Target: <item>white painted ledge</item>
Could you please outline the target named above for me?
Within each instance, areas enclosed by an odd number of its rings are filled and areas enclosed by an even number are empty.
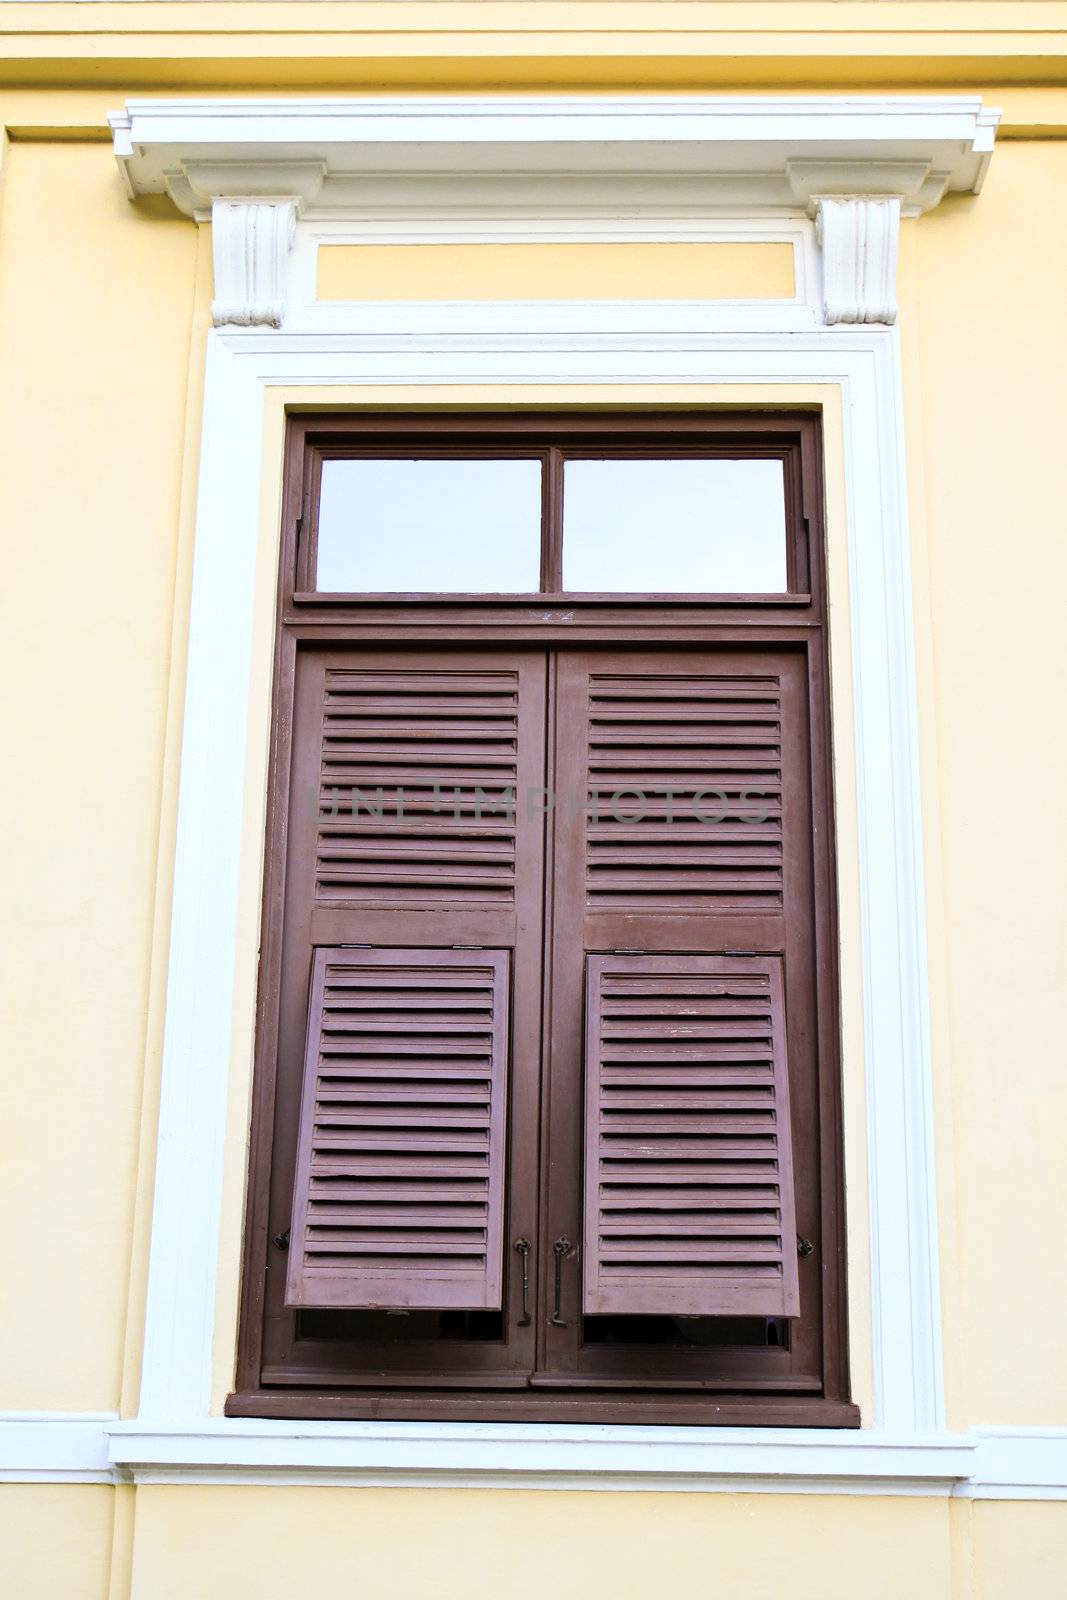
[[[417,1487],[505,1487],[551,1489],[919,1495],[984,1499],[1067,1500],[1067,1428],[978,1427],[965,1435],[894,1436],[866,1430],[767,1430],[514,1424],[344,1423],[212,1418],[193,1424],[121,1420],[109,1413],[0,1413],[0,1482],[317,1485]]]
[[[976,1444],[975,1467],[970,1479],[958,1492],[973,1498],[1067,1500],[1067,1428],[978,1427],[971,1432]]]
[[[148,1426],[139,1421],[111,1426],[111,1459],[117,1474],[139,1482],[291,1482],[407,1486],[487,1486],[520,1488],[946,1494],[969,1475],[974,1443],[945,1435],[919,1440],[903,1440],[844,1430],[770,1430],[499,1424],[344,1423],[220,1419],[195,1430]]]
[[[24,1412],[20,1413],[0,1413],[0,1482],[114,1482],[115,1472],[109,1454],[109,1428],[118,1421],[114,1413],[71,1413]]]

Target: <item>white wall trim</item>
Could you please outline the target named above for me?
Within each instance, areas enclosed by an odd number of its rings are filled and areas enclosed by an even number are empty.
[[[840,388],[844,421],[855,687],[871,1229],[876,1431],[891,1438],[928,1438],[942,1423],[936,1212],[933,1188],[918,781],[897,339],[891,330],[855,328],[794,333],[684,333],[661,305],[628,310],[604,303],[585,307],[583,332],[542,322],[531,332],[518,305],[504,333],[501,307],[466,306],[460,331],[399,333],[394,307],[363,308],[358,335],[216,330],[209,340],[156,1186],[141,1400],[144,1429],[200,1425],[207,1416],[212,1362],[214,1291],[230,1039],[247,706],[265,394],[272,386],[383,385],[448,384],[823,384]]]
[[[915,211],[927,210],[948,190],[979,191],[989,161],[999,114],[973,96],[772,96],[658,95],[587,95],[373,96],[303,99],[131,100],[110,119],[118,158],[131,193],[168,192],[188,215],[203,211],[216,192],[209,178],[196,177],[219,163],[258,169],[262,181],[238,192],[263,194],[271,190],[270,168],[302,161],[320,169],[321,186],[311,198],[319,209],[356,209],[368,183],[400,205],[406,185],[433,177],[441,192],[461,193],[447,182],[463,178],[490,203],[513,209],[518,195],[563,196],[579,187],[584,202],[595,187],[644,178],[644,206],[664,203],[663,184],[699,178],[705,199],[751,207],[795,204],[811,162],[849,169],[849,183],[817,184],[822,192],[899,193]],[[288,179],[273,183],[273,193],[293,192]]]
[[[956,1490],[959,1494],[978,1499],[1040,1499],[1067,1500],[1067,1428],[979,1427],[971,1431],[977,1447],[973,1474]]]
[[[117,1420],[115,1413],[0,1412],[0,1482],[50,1482],[107,1483],[115,1481],[115,1469],[110,1457],[109,1429]]]
[[[859,1493],[949,1494],[968,1475],[975,1448],[969,1440],[944,1436],[906,1440],[838,1430],[776,1430],[383,1423],[307,1424],[223,1420],[196,1432],[145,1432],[136,1425],[119,1424],[112,1430],[111,1451],[116,1470],[137,1482],[184,1482],[193,1473],[228,1482],[299,1482],[504,1487]]]
[[[0,1413],[0,1482],[197,1485],[452,1487],[907,1495],[1008,1500],[1067,1500],[1067,1428],[978,1428],[961,1437],[943,1433],[902,1439],[866,1432],[667,1428],[626,1429],[561,1425],[444,1425],[389,1423],[287,1423],[219,1418],[155,1429],[104,1413]]]

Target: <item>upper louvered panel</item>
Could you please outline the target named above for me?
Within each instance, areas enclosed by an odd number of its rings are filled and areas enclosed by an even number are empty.
[[[796,1315],[799,1311],[795,1241],[795,1212],[780,958],[775,957],[661,956],[589,956],[587,970],[585,1249],[585,1312],[681,1315]]]
[[[691,672],[674,674],[659,673],[589,674],[586,727],[587,798],[586,863],[587,902],[590,909],[632,912],[780,909],[783,897],[782,695],[778,676]]]
[[[505,1143],[508,956],[504,952],[318,949],[313,968],[286,1296],[288,1306],[407,1309],[496,1309],[501,1305],[504,1147]]]
[[[514,904],[516,837],[514,810],[518,765],[519,677],[512,671],[359,670],[327,668],[324,685],[315,891],[319,900],[394,907],[507,906]]]

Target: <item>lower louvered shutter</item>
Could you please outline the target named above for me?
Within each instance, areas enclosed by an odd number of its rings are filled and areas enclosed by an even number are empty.
[[[369,1309],[498,1309],[502,1302],[503,1167],[505,1150],[508,956],[501,951],[319,948],[313,962],[286,1295],[289,1307]]]
[[[781,962],[777,956],[629,955],[587,957],[584,1307],[587,1314],[744,1315],[799,1315],[791,1145]]]

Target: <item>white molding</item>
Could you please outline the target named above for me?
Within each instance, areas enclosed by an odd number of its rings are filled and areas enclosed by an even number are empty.
[[[298,201],[291,199],[215,198],[211,209],[215,297],[212,304],[213,326],[281,326],[287,297],[288,260],[294,238]]]
[[[824,317],[827,323],[894,323],[897,315],[896,270],[901,208],[900,196],[819,195],[815,198],[817,239],[822,249]]]
[[[0,1482],[10,1482],[430,1487],[812,1493],[1044,1500],[1067,1500],[1067,1429],[985,1427],[960,1436],[894,1438],[866,1432],[720,1429],[377,1423],[294,1423],[216,1418],[153,1429],[138,1421],[121,1421],[111,1413],[25,1413],[0,1413]]]
[[[204,220],[221,199],[282,200],[294,194],[308,216],[431,224],[441,235],[452,224],[479,220],[498,232],[537,219],[561,220],[707,218],[732,209],[752,214],[815,208],[818,196],[897,197],[907,216],[930,210],[949,191],[979,192],[991,154],[999,113],[972,96],[890,97],[864,96],[410,96],[350,99],[236,100],[133,100],[110,118],[116,156],[130,196],[167,192],[184,213]],[[828,219],[828,321],[892,321],[893,207],[865,200],[859,209]],[[228,231],[215,256],[232,274],[243,253],[257,256],[260,214],[251,209],[241,217],[218,211]],[[245,313],[249,295],[232,302],[240,314],[224,320],[273,322],[273,315]],[[288,257],[276,244],[263,253],[274,270],[284,269]],[[281,297],[259,301],[272,312]]]
[[[290,263],[287,329],[339,333],[361,331],[362,302],[317,300],[317,260],[320,247],[341,244],[407,245],[545,243],[776,243],[788,245],[793,255],[794,293],[791,299],[658,302],[654,311],[657,327],[665,330],[672,317],[679,331],[730,331],[739,327],[777,331],[814,327],[821,319],[821,268],[813,221],[794,212],[774,212],[758,216],[717,211],[715,215],[681,214],[646,207],[624,214],[574,213],[521,216],[502,213],[468,215],[449,213],[428,202],[425,208],[402,212],[388,208],[362,208],[357,216],[319,216],[300,222]],[[405,302],[393,308],[397,331],[460,329],[471,315],[471,302]],[[584,326],[584,301],[524,303],[523,324],[533,332],[540,323],[557,331],[568,323],[578,332]],[[481,332],[495,314],[514,326],[515,302],[477,305],[474,314]],[[651,307],[645,302],[614,302],[625,325],[633,328]],[[378,304],[372,313],[378,330],[386,305]]]
[[[847,1431],[666,1428],[376,1423],[285,1423],[230,1419],[210,1423],[193,1432],[143,1429],[139,1424],[118,1424],[111,1429],[111,1456],[117,1473],[139,1483],[223,1482],[330,1483],[401,1486],[633,1489],[947,1495],[968,1477],[975,1449],[970,1439],[944,1436],[906,1440]]]
[[[114,1413],[0,1412],[0,1482],[64,1482],[107,1483],[115,1480],[114,1466],[110,1458],[109,1428],[118,1420]]]
[[[325,175],[318,205],[351,209],[359,184],[369,180],[439,177],[496,178],[494,192],[508,205],[507,187],[533,179],[543,196],[556,179],[621,179],[654,178],[657,189],[677,178],[699,178],[706,194],[747,206],[795,204],[789,163],[848,160],[856,169],[896,162],[914,174],[905,198],[921,210],[935,203],[945,188],[978,192],[987,167],[999,114],[973,96],[732,96],[666,95],[563,95],[405,96],[301,99],[133,100],[110,118],[118,159],[132,193],[169,192],[191,213],[191,204],[174,189],[174,176],[193,162],[320,162]],[[866,180],[853,192],[885,192]],[[939,174],[934,188],[926,186],[930,173]]]
[[[789,333],[683,333],[667,307],[645,307],[633,318],[612,304],[586,306],[583,331],[541,323],[530,332],[521,306],[511,308],[512,331],[502,332],[504,307],[466,306],[462,330],[399,332],[394,307],[381,308],[379,332],[372,332],[372,308],[363,308],[360,335],[216,330],[209,340],[156,1186],[141,1400],[144,1426],[195,1425],[207,1415],[230,1031],[254,577],[265,392],[272,386],[380,385],[451,384],[821,384],[839,387],[844,415],[852,638],[855,679],[875,1387],[875,1428],[896,1438],[926,1437],[942,1426],[936,1211],[933,1188],[922,873],[901,408],[896,332],[879,328],[816,329]],[[492,331],[476,332],[480,313]]]
[[[967,1497],[979,1499],[1042,1499],[1067,1500],[1067,1428],[980,1427],[971,1431],[976,1443],[976,1459],[973,1473],[957,1492]]]

